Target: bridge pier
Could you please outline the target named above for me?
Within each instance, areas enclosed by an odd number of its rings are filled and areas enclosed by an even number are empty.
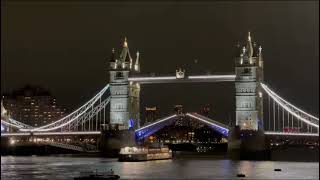
[[[263,130],[254,131],[244,130],[240,130],[240,126],[236,126],[230,130],[228,140],[228,155],[230,159],[237,160],[266,160],[270,159],[270,150],[266,149],[265,138],[266,140]]]
[[[114,128],[106,128],[108,129],[102,131],[101,136],[100,150],[103,156],[110,157],[117,157],[122,147],[130,146],[134,146],[136,145],[135,136],[135,132],[133,128],[120,130],[120,129],[116,127]]]

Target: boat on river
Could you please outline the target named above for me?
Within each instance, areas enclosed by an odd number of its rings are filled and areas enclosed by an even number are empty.
[[[119,161],[125,162],[134,161],[144,161],[157,160],[172,159],[172,151],[167,147],[148,148],[146,147],[125,147],[120,149],[119,157]]]

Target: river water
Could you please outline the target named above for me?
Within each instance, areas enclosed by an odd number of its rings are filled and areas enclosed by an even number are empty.
[[[120,175],[122,179],[241,179],[236,177],[237,173],[242,173],[246,175],[246,179],[319,179],[319,162],[294,162],[272,161],[234,161],[230,160],[200,159],[180,159],[164,160],[141,162],[119,162],[115,159],[92,157],[94,158],[74,157],[44,156],[30,156],[26,157],[12,156],[1,156],[1,179],[21,179],[25,180],[42,179],[59,179],[64,180],[79,176],[80,172],[87,171],[106,171],[112,168],[116,174]],[[274,171],[275,168],[282,168],[281,172]]]

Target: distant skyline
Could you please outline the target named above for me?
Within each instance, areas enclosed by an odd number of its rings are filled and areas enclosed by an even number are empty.
[[[177,67],[185,67],[190,72],[234,73],[234,49],[238,41],[245,41],[249,30],[254,41],[262,46],[265,65],[265,81],[279,94],[297,106],[314,115],[319,115],[319,1],[301,1],[239,2],[235,1],[225,2],[219,1],[211,2],[207,1],[195,2],[190,1],[180,2],[153,2],[141,1],[131,2],[127,1],[123,2],[81,1],[72,1],[46,2],[34,1],[9,1],[9,5],[1,7],[1,92],[7,92],[22,87],[27,84],[39,85],[49,89],[61,105],[66,106],[70,110],[79,106],[101,89],[108,81],[108,64],[112,48],[118,51],[126,35],[132,56],[139,50],[141,57],[141,73],[155,72],[161,74],[175,73]],[[224,83],[206,84],[202,83],[194,84],[143,85],[141,93],[141,113],[144,106],[150,106],[157,105],[162,114],[171,113],[175,104],[184,104],[186,111],[196,111],[206,104],[211,104],[211,117],[226,119],[228,112],[234,116],[234,83]]]

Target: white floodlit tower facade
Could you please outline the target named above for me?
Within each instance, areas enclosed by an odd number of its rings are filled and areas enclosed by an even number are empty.
[[[263,101],[262,92],[260,86],[260,82],[263,81],[263,63],[262,56],[261,47],[258,47],[256,43],[252,42],[251,37],[249,32],[246,44],[241,48],[239,57],[236,58],[235,66],[236,82],[235,80],[236,110],[236,123],[240,128],[242,130],[252,130],[256,131],[260,128],[263,128]]]
[[[112,51],[112,55],[110,61],[109,73],[110,77],[110,91],[111,95],[110,106],[110,125],[114,128],[118,127],[120,129],[128,129],[132,126],[134,128],[138,126],[139,122],[139,107],[140,87],[138,83],[133,84],[128,81],[129,74],[136,72],[135,67],[139,67],[140,71],[139,61],[137,56],[138,63],[134,64],[130,54],[127,39],[125,38],[118,60],[114,48]],[[133,104],[138,104],[134,106]]]

